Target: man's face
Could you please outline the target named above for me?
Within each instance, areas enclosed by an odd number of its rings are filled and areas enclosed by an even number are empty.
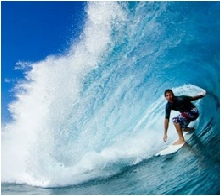
[[[171,92],[167,92],[165,96],[166,100],[170,102],[174,101],[173,100],[173,96]]]

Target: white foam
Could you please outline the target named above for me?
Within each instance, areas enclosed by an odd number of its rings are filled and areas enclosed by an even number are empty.
[[[56,133],[66,120],[68,124],[68,117],[72,112],[70,108],[79,101],[82,88],[82,79],[91,69],[96,68],[105,51],[110,48],[111,38],[111,25],[112,21],[117,20],[122,21],[124,16],[118,4],[114,2],[90,2],[88,8],[88,19],[86,22],[84,30],[78,42],[74,43],[72,47],[66,55],[54,56],[49,56],[43,61],[31,64],[22,62],[20,67],[23,69],[28,66],[31,70],[26,72],[26,80],[17,84],[15,89],[17,99],[14,103],[10,104],[10,111],[14,120],[4,128],[2,136],[2,180],[29,183],[28,179],[36,183],[36,181],[42,182],[49,181],[54,171],[50,171],[56,161],[50,157],[50,153],[55,154],[54,150],[56,143]],[[68,132],[63,130],[62,134],[67,134],[65,140],[68,136]]]

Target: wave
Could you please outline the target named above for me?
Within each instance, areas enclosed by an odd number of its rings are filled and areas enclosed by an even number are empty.
[[[165,89],[172,88],[176,94],[185,94],[192,95],[199,94],[204,88],[208,93],[206,98],[195,103],[200,110],[201,114],[200,118],[196,121],[197,129],[196,135],[200,136],[203,143],[207,143],[219,134],[219,73],[219,45],[216,41],[217,31],[211,32],[205,27],[209,24],[211,28],[217,29],[217,21],[211,22],[212,16],[209,11],[218,9],[211,3],[205,2],[189,3],[175,2],[89,2],[87,8],[87,19],[82,33],[78,41],[74,42],[68,53],[57,56],[49,56],[40,62],[29,64],[25,80],[16,85],[16,101],[10,104],[10,111],[14,121],[6,125],[2,133],[2,182],[9,182],[22,183],[45,187],[70,185],[76,184],[96,178],[110,176],[119,172],[125,167],[136,164],[144,159],[151,157],[165,145],[162,141],[165,100],[163,94]],[[169,131],[169,143],[177,137],[171,125]],[[204,24],[200,23],[205,12],[209,14],[204,19]],[[198,33],[204,28],[204,34]],[[216,145],[213,152],[218,149]]]

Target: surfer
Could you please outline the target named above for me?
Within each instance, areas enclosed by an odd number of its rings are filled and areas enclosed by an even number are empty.
[[[178,140],[172,145],[176,145],[185,143],[184,136],[183,138],[183,133],[184,129],[187,129],[189,123],[197,119],[199,115],[199,111],[198,110],[191,102],[202,98],[206,95],[206,91],[205,91],[200,95],[193,96],[193,97],[185,95],[177,96],[174,95],[172,90],[168,89],[167,89],[164,94],[167,101],[168,101],[166,105],[166,112],[164,124],[164,135],[163,139],[165,143],[167,140],[167,132],[169,124],[169,121],[171,110],[179,111],[180,113],[178,116],[173,118],[172,120],[178,134]]]

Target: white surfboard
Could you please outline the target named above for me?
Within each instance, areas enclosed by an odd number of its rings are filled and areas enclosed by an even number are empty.
[[[179,149],[183,147],[185,143],[177,145],[173,145],[173,144],[175,141],[173,143],[169,145],[165,148],[159,152],[154,155],[157,156],[162,156],[164,155],[176,153]],[[194,127],[193,126],[191,127],[187,127],[185,130],[183,135],[184,135],[186,141],[190,138],[194,131]]]
[[[170,154],[175,153],[181,148],[182,148],[184,144],[174,145],[172,144],[166,147],[166,148],[159,152],[154,155],[157,156],[161,156]]]

